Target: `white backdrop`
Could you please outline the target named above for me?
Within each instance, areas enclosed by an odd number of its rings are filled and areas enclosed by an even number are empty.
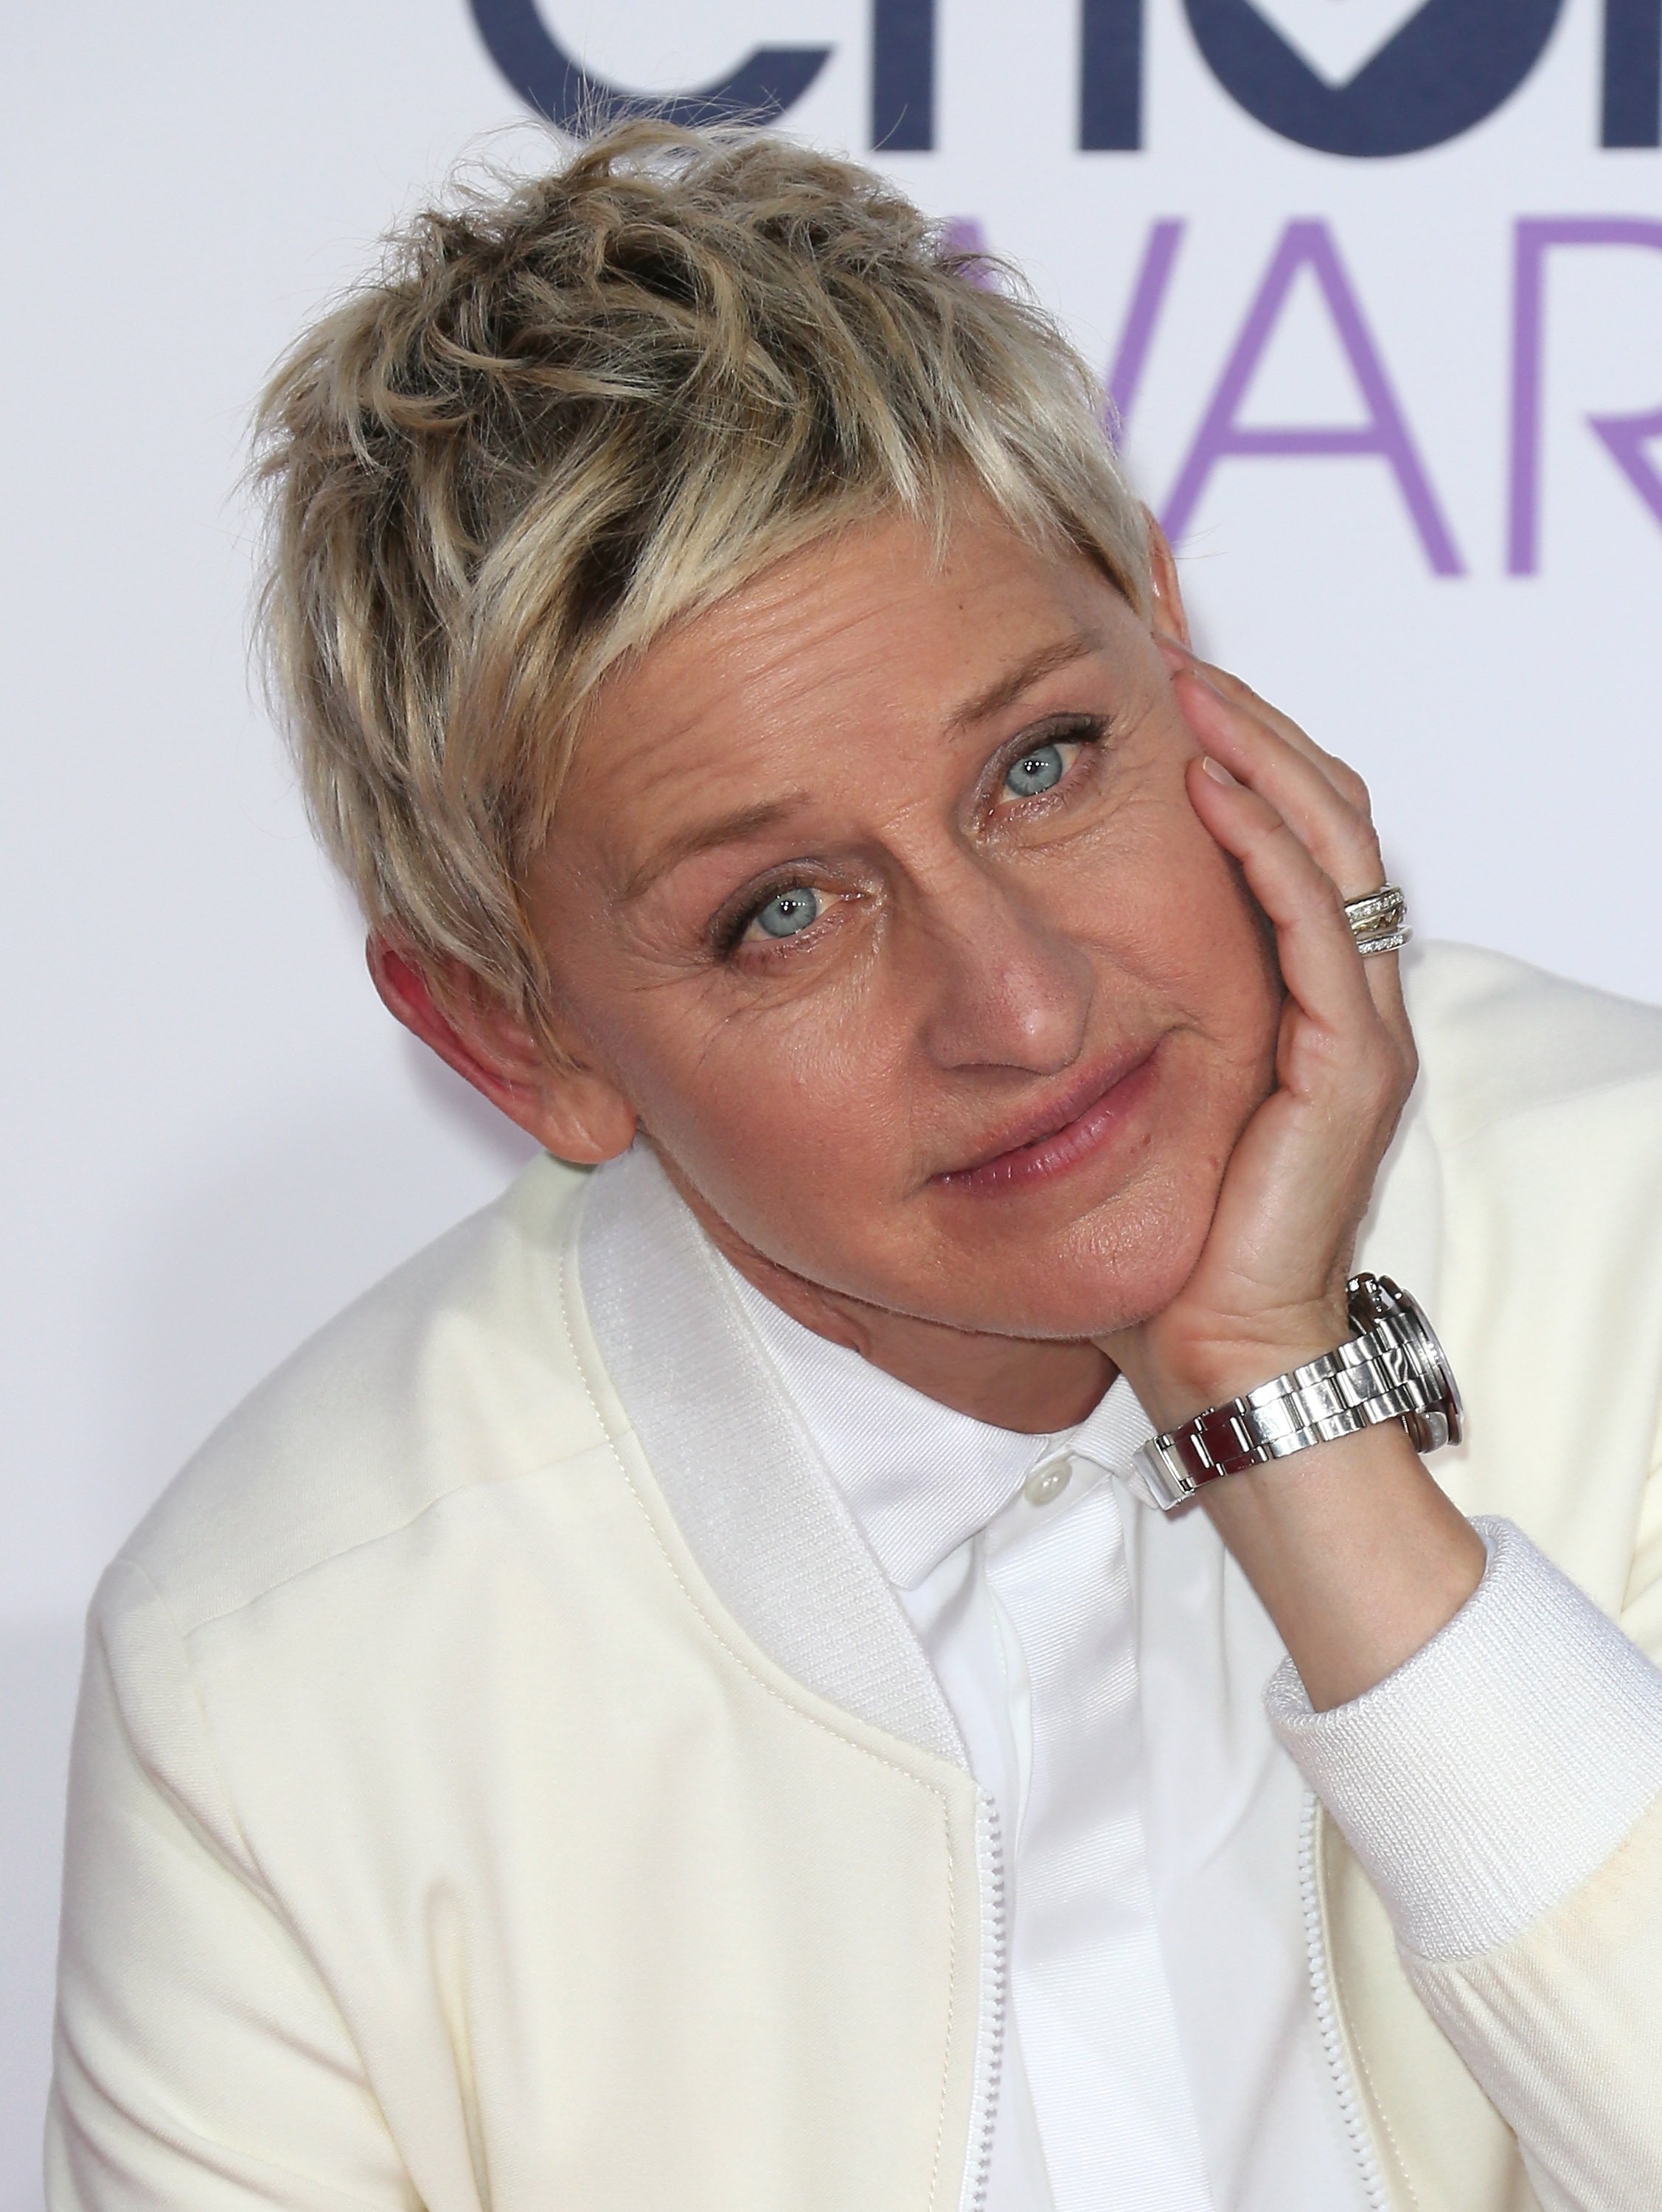
[[[71,0],[8,18],[3,848],[7,1006],[0,1674],[0,2212],[33,2212],[46,2049],[64,1757],[83,1607],[101,1564],[193,1443],[302,1334],[505,1180],[523,1148],[391,1028],[368,991],[352,918],[315,857],[245,671],[250,524],[235,489],[247,407],[295,326],[465,148],[530,162],[542,148],[480,30],[554,80],[548,31],[614,85],[665,94],[721,80],[757,47],[822,49],[788,127],[866,155],[882,104],[888,167],[928,206],[1020,261],[1105,373],[1117,362],[1135,473],[1178,532],[1203,642],[1362,766],[1419,921],[1636,996],[1662,997],[1655,852],[1662,762],[1657,673],[1662,468],[1662,154],[1657,150],[1657,0],[366,0],[149,7]],[[1123,66],[1141,25],[1141,117]]]

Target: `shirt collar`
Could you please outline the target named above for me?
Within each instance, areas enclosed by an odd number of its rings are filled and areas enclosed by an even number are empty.
[[[1128,1384],[1117,1379],[1085,1421],[1073,1429],[1044,1436],[1008,1431],[943,1406],[788,1316],[724,1261],[722,1269],[783,1388],[843,1492],[887,1578],[899,1589],[915,1589],[957,1547],[988,1525],[1044,1461],[1069,1452],[1123,1475],[1136,1447],[1154,1431]]]

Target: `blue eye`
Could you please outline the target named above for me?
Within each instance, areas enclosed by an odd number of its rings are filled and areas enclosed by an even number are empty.
[[[1004,788],[1014,796],[1026,797],[1042,794],[1056,786],[1065,771],[1066,764],[1060,744],[1050,743],[1036,748],[1013,763],[1004,778]]]
[[[765,934],[775,939],[784,939],[799,933],[818,919],[822,908],[819,894],[805,886],[789,886],[773,896],[753,916],[753,921]]]

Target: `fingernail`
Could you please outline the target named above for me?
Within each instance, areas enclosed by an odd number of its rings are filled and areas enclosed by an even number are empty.
[[[1238,787],[1238,781],[1222,763],[1212,757],[1202,755],[1201,759],[1203,771],[1221,784],[1230,787]]]

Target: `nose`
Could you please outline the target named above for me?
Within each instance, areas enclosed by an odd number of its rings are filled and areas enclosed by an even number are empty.
[[[1051,1076],[1071,1066],[1084,1048],[1091,999],[1093,973],[1084,950],[1054,926],[1004,873],[964,854],[948,880],[932,884],[911,920],[913,980],[922,1006],[921,1039],[933,1064],[946,1069],[997,1068]]]

